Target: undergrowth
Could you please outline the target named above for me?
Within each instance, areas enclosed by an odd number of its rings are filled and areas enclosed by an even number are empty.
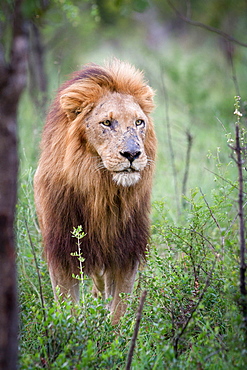
[[[236,198],[236,184],[230,180],[217,183],[209,201],[200,189],[194,189],[185,201],[185,210],[181,226],[176,226],[167,217],[168,212],[166,204],[158,201],[154,205],[161,218],[153,225],[151,246],[147,264],[139,273],[133,297],[125,296],[129,302],[128,309],[118,326],[113,327],[103,301],[91,297],[91,281],[84,276],[84,289],[83,304],[72,309],[72,302],[54,302],[52,296],[47,270],[39,249],[40,238],[34,214],[31,185],[32,171],[28,171],[22,184],[17,220],[20,305],[20,369],[44,368],[51,369],[124,369],[135,322],[135,316],[139,303],[139,298],[143,290],[148,290],[132,364],[132,369],[226,369],[243,369],[246,365],[246,358],[244,350],[244,338],[241,327],[242,320],[238,304],[238,238]],[[38,273],[41,277],[42,291],[40,291]]]

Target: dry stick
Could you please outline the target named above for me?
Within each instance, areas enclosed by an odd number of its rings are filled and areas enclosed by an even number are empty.
[[[239,127],[238,123],[236,126],[236,147],[235,149],[237,156],[238,173],[239,179],[239,190],[238,201],[239,205],[240,235],[240,272],[241,270],[240,276],[241,274],[240,283],[240,290],[242,294],[246,295],[245,276],[246,267],[245,260],[245,229],[244,221],[243,198],[243,177],[242,166],[243,162],[242,157],[242,150],[240,142]]]
[[[189,129],[186,133],[187,139],[187,149],[186,153],[185,170],[182,185],[182,194],[185,195],[186,195],[187,183],[188,179],[190,162],[192,145],[193,141],[193,137],[189,131]],[[183,199],[183,206],[184,208],[186,203]]]
[[[215,176],[216,177],[217,177],[222,180],[226,183],[230,185],[234,188],[238,190],[238,186],[237,186],[230,181],[225,178],[222,176],[213,171],[212,171],[209,169],[205,167],[205,170],[209,172]],[[246,194],[244,191],[243,194]]]
[[[221,230],[221,228],[219,224],[212,211],[212,210],[209,205],[204,194],[203,193],[201,188],[200,187],[200,192],[207,207],[209,211],[211,216],[219,230]]]
[[[175,357],[178,358],[178,345],[179,341],[187,328],[194,314],[202,300],[207,289],[210,283],[210,282],[215,265],[216,261],[216,259],[215,258],[213,265],[206,282],[204,288],[199,297],[198,301],[191,312],[179,334],[175,337],[174,342],[174,347]]]
[[[232,77],[233,81],[237,96],[240,96],[240,92],[237,76],[236,71],[233,60],[232,54],[230,52],[230,64],[232,73]],[[228,39],[228,43],[230,42]]]
[[[26,218],[25,221],[28,236],[30,245],[31,247],[34,258],[35,265],[38,278],[40,295],[42,309],[43,313],[43,318],[45,323],[47,317],[46,316],[45,305],[44,301],[44,297],[42,285],[40,272],[37,259],[36,254],[33,243],[31,237],[27,222]],[[50,357],[50,350],[48,342],[47,344],[47,350],[48,360]],[[46,326],[45,332],[47,340],[49,339],[49,333],[47,328]]]
[[[229,184],[234,188],[238,190],[239,190],[239,188],[223,177],[210,170],[206,168],[204,168],[208,171],[213,174],[217,177],[218,177],[224,181]],[[227,234],[228,234],[231,229],[231,227],[234,223],[237,218],[239,217],[239,213],[237,213],[235,217],[233,219],[228,228],[227,230],[226,228],[224,239],[225,239]],[[244,195],[246,195],[246,191],[245,193],[243,190],[242,188],[243,194]],[[244,205],[243,203],[243,208],[245,207],[247,203],[245,203]],[[234,148],[230,146],[231,149],[235,150]],[[233,157],[231,158],[235,161],[236,161]]]
[[[200,192],[207,207],[209,211],[212,218],[216,225],[219,230],[220,231],[221,231],[221,227],[213,213],[212,209],[211,208],[208,203],[206,198],[202,191],[202,190],[200,187]],[[224,250],[225,240],[225,236],[226,234],[221,236],[222,248],[222,253],[224,257]]]
[[[236,145],[234,149],[237,157],[236,161],[238,169],[239,189],[238,200],[239,214],[239,222],[240,244],[240,292],[242,296],[241,298],[240,304],[242,308],[243,315],[243,319],[245,334],[245,340],[247,346],[247,302],[246,279],[246,272],[245,251],[246,247],[245,246],[245,232],[244,213],[243,190],[244,186],[243,171],[242,169],[243,165],[243,161],[242,157],[243,149],[241,146],[239,129],[239,123],[236,123]]]
[[[141,318],[143,308],[145,299],[146,299],[147,291],[143,291],[140,301],[140,302],[137,314],[135,327],[131,342],[130,349],[128,355],[126,367],[125,369],[128,370],[130,370],[135,346],[139,329]]]
[[[165,108],[166,118],[167,128],[168,144],[170,152],[171,159],[171,163],[173,175],[174,183],[175,197],[178,215],[180,214],[179,198],[178,195],[179,194],[178,189],[177,173],[176,169],[175,160],[175,156],[172,141],[171,127],[170,123],[169,112],[169,99],[166,87],[164,81],[162,74],[161,76],[161,80],[162,88],[165,100]]]
[[[243,319],[244,323],[246,346],[247,344],[247,305],[246,296],[247,296],[245,276],[246,272],[245,253],[245,232],[244,209],[244,191],[243,166],[243,161],[242,156],[246,151],[246,149],[241,147],[240,136],[239,131],[240,129],[239,124],[241,116],[237,115],[238,119],[235,127],[236,145],[234,149],[237,157],[236,161],[238,170],[238,180],[239,184],[238,191],[239,191],[238,196],[239,214],[238,212],[239,220],[240,246],[240,292],[244,298],[241,302],[242,307],[243,311]],[[236,73],[234,66],[232,55],[230,55],[230,60],[232,72],[232,76],[236,91],[238,96],[240,96],[240,92],[237,78]],[[240,97],[237,102],[240,104]]]
[[[43,292],[41,280],[41,277],[38,265],[38,263],[34,247],[31,237],[29,229],[27,223],[26,219],[25,218],[25,222],[28,235],[29,241],[32,251],[34,258],[35,265],[38,278],[40,294],[41,302],[42,309],[44,310],[45,313],[45,308]]]

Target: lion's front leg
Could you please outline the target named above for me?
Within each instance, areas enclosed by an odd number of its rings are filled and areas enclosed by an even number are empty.
[[[72,273],[70,274],[66,272],[65,273],[62,269],[54,268],[50,263],[49,265],[49,272],[53,291],[55,300],[58,300],[58,295],[57,288],[59,288],[59,294],[63,299],[66,298],[71,297],[72,301],[76,303],[78,303],[79,299],[79,281],[76,279],[72,277]]]
[[[103,299],[105,299],[105,283],[104,274],[105,270],[103,268],[102,270],[98,270],[91,274],[91,279],[92,277],[94,285],[93,283],[92,293],[94,297],[98,297],[99,292],[101,294]]]
[[[124,272],[120,272],[114,275],[114,279],[110,271],[105,273],[105,282],[106,297],[112,296],[113,298],[109,307],[112,317],[112,321],[113,325],[117,324],[122,316],[126,311],[127,305],[124,301],[120,296],[121,293],[126,293],[124,294],[132,293],[138,267],[139,263],[136,263],[134,267]]]
[[[111,270],[101,271],[94,272],[91,276],[94,282],[93,289],[93,295],[97,296],[99,291],[104,299],[112,298],[111,302],[107,306],[111,314],[112,318],[112,322],[114,325],[117,324],[121,316],[125,313],[127,306],[125,302],[120,298],[120,293],[132,293],[134,283],[139,263],[136,263],[134,267],[130,268],[129,270],[116,272]]]

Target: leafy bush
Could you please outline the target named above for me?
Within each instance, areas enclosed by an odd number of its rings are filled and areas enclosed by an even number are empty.
[[[240,356],[244,338],[241,329],[241,316],[235,300],[238,294],[238,230],[233,222],[236,217],[235,203],[230,200],[235,198],[235,188],[233,183],[226,183],[225,187],[213,192],[213,203],[209,205],[204,195],[197,189],[191,192],[191,197],[186,199],[186,216],[183,227],[176,226],[166,219],[167,210],[165,204],[161,202],[155,204],[163,221],[153,226],[153,241],[147,265],[140,273],[133,299],[126,297],[129,302],[128,310],[117,327],[112,327],[103,300],[92,298],[90,292],[90,280],[85,279],[86,292],[81,306],[73,307],[71,302],[53,302],[46,267],[37,252],[38,266],[41,277],[45,304],[42,308],[37,272],[28,234],[32,234],[33,242],[37,246],[39,237],[35,229],[27,231],[27,224],[20,225],[20,220],[31,204],[19,205],[18,230],[19,244],[24,246],[25,250],[19,251],[21,324],[20,329],[20,365],[22,369],[44,368],[53,369],[104,369],[108,368],[117,369],[124,368],[135,323],[135,315],[139,302],[139,296],[144,288],[148,291],[132,365],[132,369],[184,369],[243,368],[245,364],[245,356]],[[28,227],[33,224],[29,222]]]

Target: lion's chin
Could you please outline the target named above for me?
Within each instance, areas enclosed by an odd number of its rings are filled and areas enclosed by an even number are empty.
[[[140,180],[141,176],[139,172],[131,172],[133,173],[127,172],[118,172],[113,174],[113,180],[118,184],[116,185],[121,185],[125,187],[127,187],[131,186],[135,184]]]

